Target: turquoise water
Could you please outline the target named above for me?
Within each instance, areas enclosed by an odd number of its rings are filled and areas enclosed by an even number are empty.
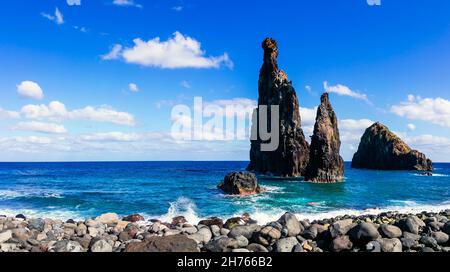
[[[387,210],[409,211],[436,210],[450,208],[450,164],[436,164],[435,176],[429,177],[421,176],[414,172],[402,171],[384,172],[352,169],[346,163],[346,179],[344,183],[334,184],[314,184],[306,183],[301,180],[260,179],[261,186],[268,188],[268,192],[256,196],[244,197],[225,196],[215,187],[228,172],[244,170],[248,162],[110,162],[108,163],[0,163],[0,214],[12,215],[23,213],[30,216],[57,217],[63,219],[83,219],[107,212],[115,212],[121,215],[140,213],[149,218],[168,219],[177,215],[184,215],[191,222],[210,216],[229,217],[247,212],[262,223],[275,219],[286,211],[295,212],[299,217],[312,219],[344,214],[376,213]]]

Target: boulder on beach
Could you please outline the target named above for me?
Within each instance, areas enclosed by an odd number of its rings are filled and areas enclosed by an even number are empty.
[[[255,174],[247,172],[234,172],[225,176],[224,180],[217,186],[227,194],[236,195],[250,195],[259,193],[263,191],[258,184],[257,178]]]
[[[315,122],[314,133],[311,140],[309,164],[306,171],[305,180],[310,182],[323,183],[332,183],[342,181],[344,174],[344,162],[339,153],[341,144],[338,125],[337,117],[330,102],[328,93],[324,93],[321,97],[321,103],[317,111],[316,124]]]
[[[377,122],[367,129],[361,139],[358,150],[354,155],[352,162],[352,167],[355,168],[385,170],[407,170],[432,171],[433,169],[432,161],[423,154],[416,150],[412,150],[408,145],[384,125]]]
[[[145,218],[139,214],[131,214],[133,215],[129,215],[123,218],[122,221],[133,222],[137,222],[146,220],[145,219]]]
[[[280,115],[278,124],[272,124],[279,126],[279,144],[277,149],[273,151],[263,151],[260,145],[268,142],[262,140],[258,131],[260,118],[264,118],[267,116],[259,116],[259,112],[255,110],[253,126],[252,132],[258,133],[252,136],[250,158],[250,163],[247,170],[279,176],[288,177],[294,177],[303,176],[309,159],[309,145],[305,138],[304,133],[301,127],[301,121],[298,98],[292,83],[288,78],[285,72],[278,68],[277,58],[279,53],[276,40],[267,37],[262,43],[262,47],[264,51],[263,64],[260,70],[258,92],[259,93],[258,106],[268,106],[267,121],[267,128],[271,128],[271,116],[270,112],[271,106],[279,106]]]
[[[196,241],[187,237],[183,235],[171,235],[173,236],[159,237],[150,237],[147,241],[130,243],[126,247],[124,252],[198,252],[197,243]]]

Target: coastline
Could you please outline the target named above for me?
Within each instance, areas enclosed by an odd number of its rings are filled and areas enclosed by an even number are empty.
[[[238,217],[222,219],[216,217],[204,219],[199,222],[188,222],[184,216],[176,216],[167,222],[134,214],[122,218],[114,213],[103,214],[95,218],[77,221],[73,220],[64,221],[54,218],[29,218],[25,215],[8,216],[0,215],[0,252],[346,252],[450,252],[450,208],[436,212],[431,211],[414,213],[405,213],[384,211],[377,214],[365,214],[357,215],[341,214],[330,218],[314,219],[299,218],[292,213],[285,213],[277,220],[266,223],[258,223],[249,213]]]

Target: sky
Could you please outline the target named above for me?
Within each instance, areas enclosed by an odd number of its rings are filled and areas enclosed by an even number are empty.
[[[341,153],[345,160],[351,160],[364,130],[376,121],[382,122],[414,148],[438,162],[450,162],[450,16],[450,1],[434,0],[335,0],[249,1],[163,0],[48,0],[34,1],[19,0],[2,3],[0,15],[0,161],[99,161],[158,160],[249,160],[250,143],[247,138],[221,140],[207,136],[201,139],[175,139],[172,131],[175,123],[181,121],[172,115],[176,105],[185,105],[192,110],[191,121],[195,118],[194,97],[201,97],[204,106],[242,105],[254,108],[257,99],[258,75],[262,62],[261,42],[266,37],[277,39],[279,48],[279,65],[287,74],[299,95],[304,133],[310,137],[321,93],[327,91],[338,117],[342,144]]]

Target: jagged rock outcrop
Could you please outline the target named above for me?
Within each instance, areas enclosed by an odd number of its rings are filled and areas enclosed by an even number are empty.
[[[236,195],[250,195],[259,193],[263,191],[259,185],[255,174],[251,173],[239,172],[234,172],[225,176],[224,180],[217,186],[227,194]]]
[[[412,149],[396,135],[389,130],[385,125],[377,122],[367,129],[361,139],[358,150],[354,155],[352,162],[352,167],[355,168],[374,169],[379,170],[408,170],[431,171],[433,170],[432,161],[428,159],[424,154]]]
[[[265,105],[269,106],[268,117],[268,128],[270,129],[271,118],[270,111],[270,106],[275,105],[279,105],[280,116],[279,121],[279,143],[278,148],[274,151],[261,151],[261,144],[266,142],[261,140],[258,133],[257,137],[251,137],[258,140],[251,141],[250,162],[248,170],[261,173],[272,174],[276,176],[291,177],[303,176],[309,159],[309,145],[305,138],[301,125],[301,121],[298,98],[291,82],[284,71],[280,70],[277,63],[278,51],[276,41],[270,38],[266,38],[262,43],[262,47],[264,51],[264,62],[260,71],[258,92],[259,92],[258,106]],[[255,111],[256,116],[258,121],[253,123],[254,128],[259,128],[259,113]]]
[[[330,183],[342,181],[344,174],[344,162],[339,153],[341,143],[339,134],[337,117],[330,103],[328,93],[324,93],[321,97],[321,104],[317,111],[316,124],[315,122],[314,133],[311,140],[309,164],[306,171],[305,180],[310,182],[325,183]]]

